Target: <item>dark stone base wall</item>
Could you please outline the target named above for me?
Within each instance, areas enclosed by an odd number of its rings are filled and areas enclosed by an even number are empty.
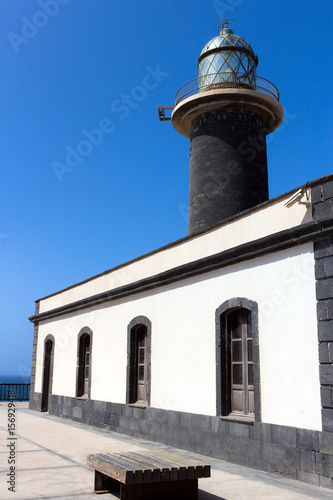
[[[268,200],[268,186],[266,144],[266,132],[264,120],[260,116],[250,112],[240,111],[229,111],[221,109],[215,112],[208,112],[195,118],[192,123],[191,130],[190,177],[189,210],[189,234],[193,234],[199,231],[209,228],[228,218]]]
[[[254,422],[250,424],[227,421],[219,417],[164,410],[150,407],[143,408],[122,404],[89,400],[52,395],[50,401],[50,414],[128,435],[153,441],[246,466],[296,479],[320,486],[333,489],[333,433],[314,431],[290,427]],[[36,410],[40,409],[41,394],[31,394],[30,407]]]

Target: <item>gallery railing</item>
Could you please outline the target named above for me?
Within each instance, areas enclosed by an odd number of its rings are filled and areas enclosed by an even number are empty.
[[[13,400],[18,401],[28,401],[30,392],[30,384],[2,383],[0,386],[0,400],[3,401]]]
[[[275,85],[266,79],[255,75],[242,74],[236,73],[227,74],[219,73],[213,73],[196,78],[187,83],[177,92],[175,100],[175,105],[190,96],[210,90],[231,88],[253,90],[267,94],[279,101],[279,92]]]

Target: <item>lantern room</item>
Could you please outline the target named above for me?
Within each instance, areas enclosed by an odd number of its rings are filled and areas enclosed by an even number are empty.
[[[234,34],[232,30],[227,27],[229,22],[225,21],[219,29],[219,34],[208,42],[203,49],[198,60],[199,84],[200,90],[210,90],[213,85],[222,88],[248,88],[252,89],[255,85],[256,68],[258,64],[258,59],[249,43],[244,38]]]

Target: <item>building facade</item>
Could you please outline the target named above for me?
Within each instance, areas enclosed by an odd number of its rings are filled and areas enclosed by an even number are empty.
[[[268,200],[265,137],[277,128],[283,119],[283,111],[277,97],[260,89],[255,71],[258,60],[247,42],[222,25],[219,35],[208,44],[199,58],[198,86],[193,94],[178,96],[172,119],[175,129],[191,139],[190,207],[189,236],[139,258],[37,301],[35,315],[29,319],[35,324],[30,408],[127,434],[144,438],[324,486],[333,487],[333,175],[318,179],[272,200]],[[248,163],[239,146],[253,137],[260,141],[260,152]],[[222,64],[213,73],[211,67],[218,55]]]

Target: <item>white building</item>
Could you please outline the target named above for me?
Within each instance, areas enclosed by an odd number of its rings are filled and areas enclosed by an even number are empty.
[[[191,138],[190,236],[37,301],[35,315],[29,319],[35,323],[30,407],[37,410],[186,449],[333,488],[333,238],[333,174],[271,200],[267,200],[266,135],[276,129],[283,120],[283,111],[273,87],[264,88],[255,72],[257,60],[249,44],[226,27],[222,27],[220,34],[207,45],[199,59],[199,80],[196,90],[180,95],[172,116],[173,124],[179,132]],[[242,144],[250,137],[257,137],[254,159]],[[218,65],[217,73],[211,74],[212,64]]]

